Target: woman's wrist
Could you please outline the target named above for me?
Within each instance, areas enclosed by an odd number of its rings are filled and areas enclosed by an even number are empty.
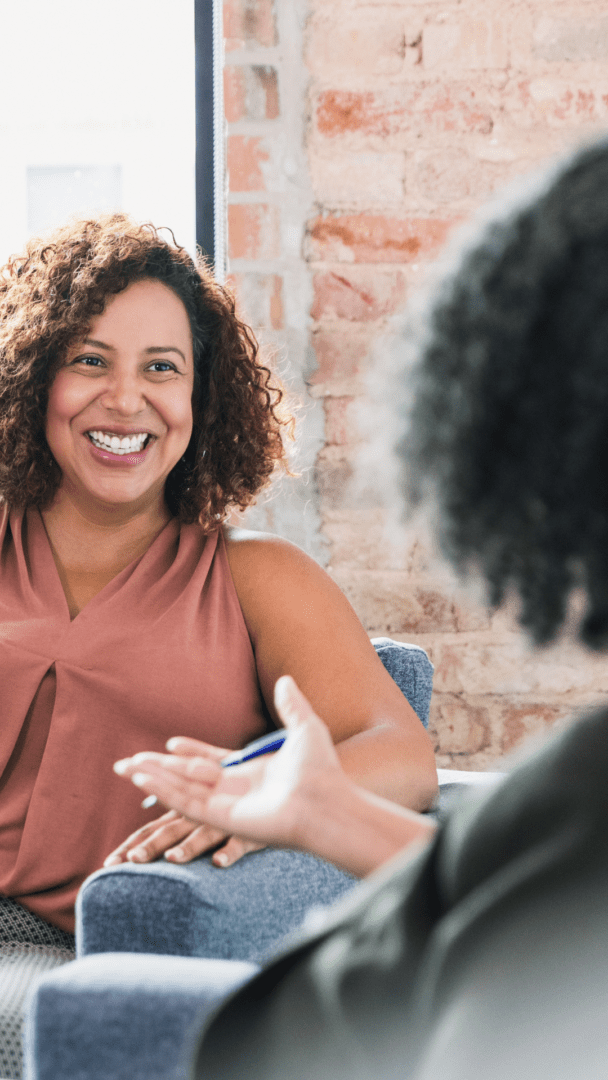
[[[321,857],[358,877],[365,877],[412,843],[421,843],[431,838],[436,826],[426,818],[359,787],[341,771],[323,778],[314,786],[307,789],[306,802],[297,818],[295,845],[299,848]]]

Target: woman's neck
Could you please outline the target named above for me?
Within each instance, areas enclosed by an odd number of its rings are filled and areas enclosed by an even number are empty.
[[[99,508],[82,507],[59,491],[52,505],[41,513],[58,568],[79,573],[94,572],[102,576],[110,575],[108,580],[140,555],[144,553],[172,517],[164,502],[134,509],[119,507]]]

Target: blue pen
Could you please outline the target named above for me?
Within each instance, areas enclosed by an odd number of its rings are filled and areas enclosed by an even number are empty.
[[[276,730],[246,745],[245,747],[230,754],[220,761],[221,767],[228,767],[236,765],[254,758],[277,750],[282,746],[286,739],[288,734],[286,730]]]
[[[220,761],[220,765],[224,768],[236,765],[277,750],[282,746],[286,739],[288,732],[284,730],[276,730],[248,744],[243,748],[228,755]],[[142,801],[142,808],[147,809],[155,805],[157,801],[157,796],[151,795]]]

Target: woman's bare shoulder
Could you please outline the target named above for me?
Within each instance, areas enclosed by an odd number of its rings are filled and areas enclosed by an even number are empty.
[[[299,607],[304,603],[324,609],[328,601],[339,604],[345,602],[338,588],[326,572],[314,559],[295,544],[274,534],[224,526],[228,560],[236,590],[251,631],[260,619],[272,618],[276,623],[282,608]]]
[[[291,572],[302,571],[306,568],[314,569],[324,576],[324,572],[314,559],[291,541],[272,533],[256,531],[228,525],[224,525],[223,530],[229,562],[233,573],[241,570],[249,572]]]

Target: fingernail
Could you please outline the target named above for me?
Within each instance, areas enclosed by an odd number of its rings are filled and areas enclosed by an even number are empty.
[[[124,774],[127,768],[128,762],[129,759],[122,759],[114,763],[113,769],[116,773],[120,775]]]
[[[143,773],[137,772],[131,778],[132,782],[137,786],[142,787],[151,782],[153,778],[148,775]]]
[[[142,801],[141,805],[143,809],[148,809],[156,805],[157,801],[157,797],[154,795],[149,795]]]
[[[183,861],[186,856],[184,850],[180,848],[176,848],[171,850],[167,852],[165,857],[171,861]]]
[[[141,847],[134,849],[127,854],[127,859],[131,861],[138,862],[144,862],[148,861],[148,855],[146,849]]]
[[[177,747],[179,740],[177,737],[173,737],[166,742],[166,747],[169,751],[173,751]]]
[[[224,853],[217,853],[213,858],[214,863],[221,866],[225,867],[229,864],[229,860],[228,856]]]
[[[274,698],[277,709],[287,709],[291,704],[291,695],[292,681],[290,676],[282,676],[275,685],[274,694]]]
[[[116,855],[110,855],[105,859],[104,864],[103,862],[104,867],[115,865],[121,862],[120,856]]]

